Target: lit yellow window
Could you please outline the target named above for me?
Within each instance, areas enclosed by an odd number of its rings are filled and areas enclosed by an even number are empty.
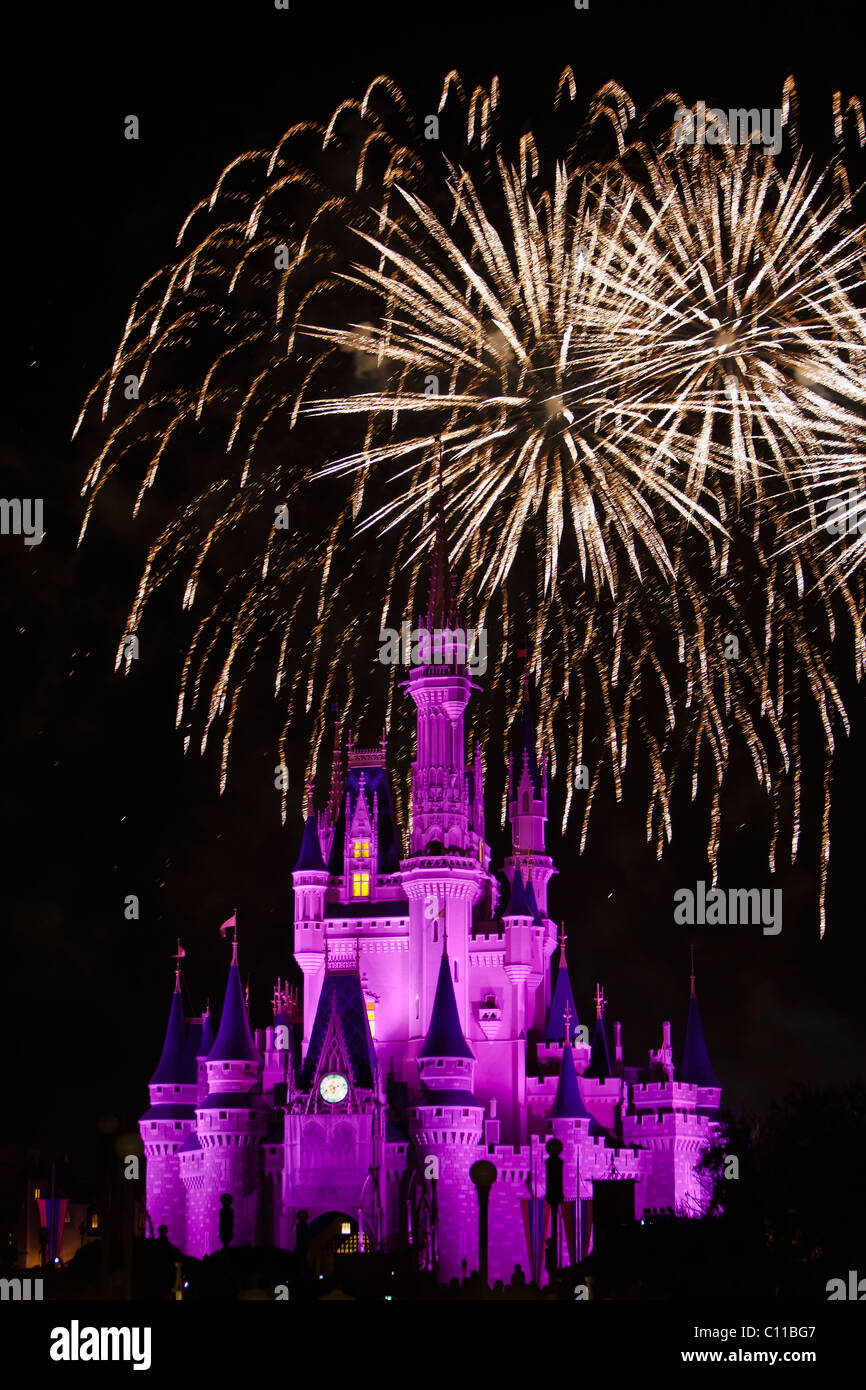
[[[341,1234],[346,1235],[351,1234],[351,1224],[345,1220],[341,1225]]]
[[[41,1196],[41,1190],[38,1186],[34,1190],[34,1197],[37,1201]]]
[[[375,1007],[374,1002],[370,1001],[366,1005],[366,1009],[370,1032],[372,1038],[375,1038]]]
[[[354,858],[369,858],[370,852],[370,841],[358,841],[354,843]]]
[[[93,1213],[91,1219],[91,1230],[98,1230],[98,1215],[95,1213]]]
[[[369,897],[369,873],[353,873],[352,877],[353,889],[353,897]]]

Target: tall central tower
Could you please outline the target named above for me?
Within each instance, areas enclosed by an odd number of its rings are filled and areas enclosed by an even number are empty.
[[[484,824],[476,809],[484,804],[480,762],[469,772],[465,760],[464,715],[473,691],[479,689],[467,673],[467,635],[460,616],[446,548],[440,446],[438,515],[427,613],[419,617],[413,637],[412,662],[405,686],[417,710],[415,758],[412,767],[410,855],[400,865],[409,906],[410,1010],[409,1037],[420,1044],[429,1026],[442,957],[443,935],[447,933],[448,957],[461,1029],[469,1037],[469,945],[473,910],[488,882],[489,851],[484,839]]]

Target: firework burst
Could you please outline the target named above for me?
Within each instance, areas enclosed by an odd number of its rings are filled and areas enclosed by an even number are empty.
[[[202,751],[213,728],[222,729],[221,786],[242,691],[255,662],[272,652],[287,729],[300,710],[314,710],[313,769],[324,734],[329,698],[343,692],[349,719],[362,716],[380,628],[411,614],[433,524],[431,459],[435,437],[443,438],[450,555],[463,566],[465,597],[508,643],[527,628],[543,693],[542,728],[566,787],[563,826],[577,810],[584,844],[598,787],[610,777],[618,799],[636,746],[648,759],[647,834],[660,856],[672,835],[676,779],[711,787],[708,857],[716,876],[722,792],[732,744],[742,741],[774,809],[770,864],[775,869],[784,825],[786,856],[798,853],[800,828],[799,722],[806,698],[819,715],[826,749],[820,915],[823,935],[832,753],[848,720],[830,666],[837,656],[860,678],[864,659],[857,544],[829,549],[819,521],[831,489],[863,482],[863,356],[866,327],[857,299],[864,249],[843,158],[820,177],[795,150],[786,172],[752,147],[679,148],[664,102],[639,122],[626,95],[610,85],[595,97],[578,139],[543,159],[531,134],[507,142],[497,81],[468,95],[450,73],[439,104],[441,154],[432,157],[407,103],[391,81],[377,78],[360,102],[344,102],[326,126],[295,125],[274,148],[236,159],[181,227],[177,260],[141,288],[110,370],[88,398],[81,420],[98,413],[107,438],[85,481],[86,524],[102,489],[121,467],[140,476],[136,514],[163,470],[190,451],[209,460],[183,508],[153,542],[126,630],[137,631],[152,593],[177,571],[185,573],[184,606],[194,610],[201,579],[230,540],[244,552],[196,623],[182,673],[178,717],[188,747],[200,712]],[[566,71],[555,96],[561,109],[575,100],[574,78]],[[290,531],[273,527],[274,512],[291,505]],[[123,385],[133,376],[138,397],[122,411]],[[785,116],[794,133],[793,88],[786,87]],[[576,789],[576,771],[590,767],[589,789]],[[493,683],[510,683],[502,662]],[[837,137],[849,130],[838,108]]]

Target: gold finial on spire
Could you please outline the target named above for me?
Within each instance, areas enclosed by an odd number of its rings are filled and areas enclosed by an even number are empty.
[[[180,971],[181,973],[180,961],[184,958],[186,953],[182,946],[179,937],[177,940],[177,949],[173,956],[176,961],[175,974],[175,992],[180,993]]]
[[[566,1028],[566,1045],[571,1046],[570,1022],[571,1016],[570,1002],[566,999],[564,1011]]]
[[[603,1019],[604,1009],[607,1002],[601,985],[597,983],[595,999],[597,1015],[597,1019]]]
[[[559,936],[560,954],[560,968],[565,964],[565,947],[567,939],[563,921],[561,927]]]

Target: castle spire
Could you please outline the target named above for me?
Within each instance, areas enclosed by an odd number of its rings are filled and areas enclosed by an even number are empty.
[[[217,1036],[208,1058],[208,1062],[259,1062],[260,1058],[251,1034],[237,957],[237,930],[235,929],[232,960],[229,970],[224,1003]]]
[[[523,697],[520,736],[518,754],[522,768],[528,772],[535,796],[541,797],[541,778],[537,754],[536,729],[533,715],[528,662],[523,672]]]
[[[691,988],[683,1047],[679,1065],[676,1069],[676,1079],[682,1082],[704,1087],[720,1087],[710,1061],[695,989],[694,955],[692,947],[691,968]]]
[[[338,703],[334,701],[333,708],[335,716],[330,793],[327,810],[327,820],[331,826],[335,826],[342,802],[343,780],[341,730],[341,713]]]
[[[571,1033],[570,1021],[573,1017],[575,1027],[578,1023],[578,1016],[572,987],[565,956],[565,942],[567,938],[563,924],[560,936],[560,955],[559,968],[550,1008],[545,1039],[548,1043],[560,1043],[564,1036],[570,1041]]]
[[[327,866],[324,861],[313,804],[312,783],[308,783],[307,809],[301,846],[298,861],[294,867],[295,871],[308,871],[327,872]]]
[[[443,949],[429,1028],[418,1055],[419,1059],[434,1058],[474,1058],[461,1027],[453,985],[446,941]]]
[[[549,1115],[549,1119],[575,1119],[592,1121],[592,1117],[586,1108],[581,1095],[578,1081],[574,1066],[570,1035],[571,1010],[566,1002],[565,1010],[566,1042],[562,1055],[556,1093]]]
[[[199,1047],[199,1056],[207,1056],[214,1044],[214,1035],[210,1011],[210,1002],[208,998],[202,1018],[202,1032]]]
[[[597,1020],[603,1020],[604,1015],[604,1011],[607,1001],[605,997],[603,989],[599,983],[597,983],[595,998]]]
[[[612,1076],[612,1071],[604,1021],[604,1009],[607,1002],[601,985],[597,984],[595,999],[596,1007],[596,1021],[591,1051],[590,1063],[585,1073],[587,1077],[603,1080]]]
[[[452,580],[449,570],[445,533],[442,446],[441,436],[436,436],[438,477],[436,511],[437,509],[436,529],[428,605],[428,620],[431,628],[448,626],[446,611],[452,585]]]
[[[190,1071],[187,1045],[187,1029],[179,983],[179,959],[175,974],[175,982],[162,1052],[157,1068],[150,1080],[151,1085],[193,1084],[197,1077]]]
[[[180,978],[181,970],[180,961],[185,957],[186,953],[182,947],[179,937],[177,940],[177,950],[172,957],[176,960],[175,975],[175,981],[174,992],[179,994],[181,992],[180,983]]]
[[[517,868],[512,879],[510,896],[507,910],[503,912],[503,917],[528,917],[532,918],[537,915],[537,905],[534,909],[530,902],[524,886],[523,879],[519,868]]]

